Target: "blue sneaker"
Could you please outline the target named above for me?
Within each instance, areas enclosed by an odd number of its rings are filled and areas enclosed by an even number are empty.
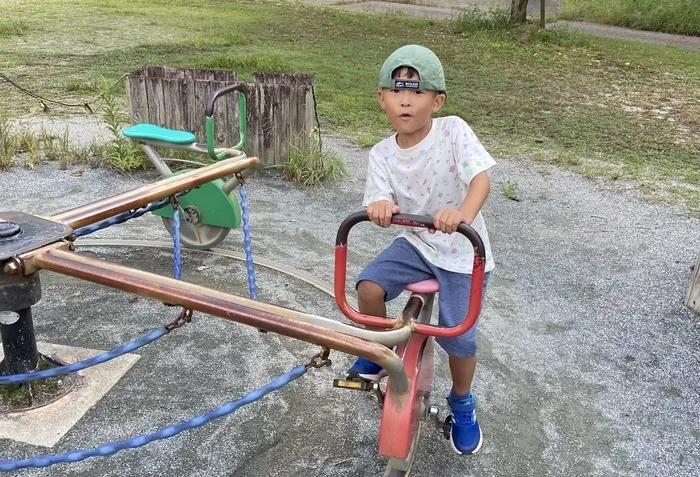
[[[454,451],[458,454],[472,454],[477,452],[481,446],[482,442],[482,435],[480,427],[477,421],[475,410],[476,403],[474,398],[471,393],[464,397],[457,400],[452,393],[447,399],[449,405],[452,411],[452,424],[450,434],[450,441]]]
[[[359,357],[348,371],[347,379],[361,378],[371,381],[378,381],[387,374],[383,368],[375,363],[364,358]]]

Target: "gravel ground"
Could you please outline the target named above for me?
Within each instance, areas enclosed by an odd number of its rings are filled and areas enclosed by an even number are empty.
[[[681,305],[700,245],[700,222],[673,208],[639,202],[631,190],[616,190],[602,182],[589,182],[574,174],[499,157],[492,173],[492,193],[484,209],[496,261],[479,330],[480,362],[474,386],[486,442],[477,456],[456,457],[434,427],[424,428],[413,476],[499,475],[692,476],[700,474],[699,320]],[[333,389],[331,385],[353,359],[335,352],[333,368],[314,371],[279,392],[203,428],[146,447],[80,463],[15,473],[24,476],[78,475],[83,476],[290,476],[380,475],[386,460],[376,454],[379,413],[375,401],[355,392]],[[0,458],[16,458],[81,448],[126,438],[184,420],[244,394],[308,359],[315,347],[200,314],[195,323],[138,352],[143,358],[52,450],[0,440]],[[254,253],[298,268],[331,282],[334,238],[340,220],[360,207],[368,152],[335,137],[323,143],[341,156],[352,173],[347,180],[307,191],[262,172],[249,179]],[[104,350],[147,332],[172,318],[172,311],[157,303],[128,296],[46,272],[42,277],[44,296],[34,312],[39,340]],[[152,172],[123,176],[101,169],[73,167],[64,172],[47,163],[31,171],[17,168],[0,173],[0,208],[45,215],[157,180]],[[261,300],[341,319],[329,297],[289,277],[258,268]],[[246,296],[245,268],[239,263],[185,251],[185,279]],[[170,275],[172,260],[169,251],[101,248],[88,251],[109,260]],[[350,235],[352,277],[391,239],[393,231],[363,225]],[[93,237],[168,239],[158,219],[150,216],[97,233]],[[441,408],[450,383],[445,354],[438,349],[433,399]],[[519,202],[507,199],[500,191],[507,181],[518,183]],[[227,248],[241,250],[241,233],[236,229],[223,244]],[[99,131],[86,125],[75,129],[75,139],[94,137]],[[402,304],[396,301],[390,310],[397,313]]]

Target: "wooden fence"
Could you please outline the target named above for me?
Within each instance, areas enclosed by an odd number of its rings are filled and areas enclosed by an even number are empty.
[[[251,82],[242,83],[248,87],[247,102],[247,138],[245,150],[248,155],[259,157],[263,165],[273,165],[284,164],[288,159],[292,147],[309,147],[316,125],[316,112],[313,92],[314,76],[306,75],[270,73],[255,73]],[[206,142],[204,113],[207,100],[214,91],[239,82],[236,72],[228,70],[206,70],[148,66],[126,76],[130,120],[136,123],[149,123],[172,129],[186,130],[196,134],[198,142]],[[214,107],[215,145],[232,147],[238,143],[239,135],[238,100],[236,92],[219,98]]]

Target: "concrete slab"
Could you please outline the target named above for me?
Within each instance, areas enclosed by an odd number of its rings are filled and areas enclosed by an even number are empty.
[[[129,353],[97,366],[86,369],[77,374],[82,378],[75,389],[55,402],[37,409],[19,413],[0,415],[0,439],[8,439],[37,446],[52,447],[104,396],[139,359],[138,355]],[[39,342],[37,342],[39,352],[61,362],[72,363],[90,358],[102,353],[103,351]],[[2,348],[0,350],[0,361],[3,356]]]

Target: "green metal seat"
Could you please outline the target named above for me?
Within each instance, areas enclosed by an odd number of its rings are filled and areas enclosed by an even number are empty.
[[[136,140],[149,140],[181,145],[194,143],[197,140],[195,134],[186,131],[174,130],[160,127],[152,124],[142,123],[124,129],[122,132],[126,137]]]

